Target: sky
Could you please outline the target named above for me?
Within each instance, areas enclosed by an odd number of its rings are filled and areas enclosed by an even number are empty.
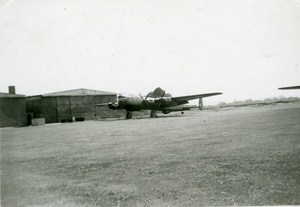
[[[17,94],[34,95],[81,88],[121,93],[146,94],[159,86],[175,96],[214,92],[223,92],[224,95],[206,98],[204,103],[212,104],[250,99],[254,100],[280,96],[291,97],[300,97],[300,90],[281,91],[278,87],[300,85],[300,1],[294,0],[173,0],[92,0],[88,1],[72,0],[0,0],[0,92],[7,92],[9,85],[15,85]]]

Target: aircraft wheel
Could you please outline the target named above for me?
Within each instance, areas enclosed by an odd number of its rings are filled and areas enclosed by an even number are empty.
[[[131,111],[127,111],[126,114],[126,119],[131,119],[132,117],[132,112]]]
[[[157,117],[157,112],[153,110],[151,110],[150,115],[151,118],[153,118]]]

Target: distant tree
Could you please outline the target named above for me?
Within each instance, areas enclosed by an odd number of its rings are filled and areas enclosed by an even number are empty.
[[[273,100],[269,98],[265,98],[264,101],[265,102],[271,102]]]
[[[224,102],[221,102],[217,105],[222,106],[228,105]]]

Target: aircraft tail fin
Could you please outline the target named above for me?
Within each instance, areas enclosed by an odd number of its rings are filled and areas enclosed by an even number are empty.
[[[167,97],[171,97],[171,94],[167,93],[165,93],[165,91],[159,87],[157,88],[152,92],[150,92],[147,96],[147,97],[156,98]]]
[[[152,92],[149,94],[149,97],[154,98],[158,98],[163,96],[164,95],[164,91],[159,87],[157,88]]]

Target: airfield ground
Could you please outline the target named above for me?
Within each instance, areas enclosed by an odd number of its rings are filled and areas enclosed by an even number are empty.
[[[192,206],[215,205],[275,205],[300,204],[300,103],[299,103],[279,104],[270,106],[250,107],[203,111],[189,111],[183,115],[177,114],[153,119],[149,118],[126,120],[89,121],[33,127],[1,129],[1,206]]]

